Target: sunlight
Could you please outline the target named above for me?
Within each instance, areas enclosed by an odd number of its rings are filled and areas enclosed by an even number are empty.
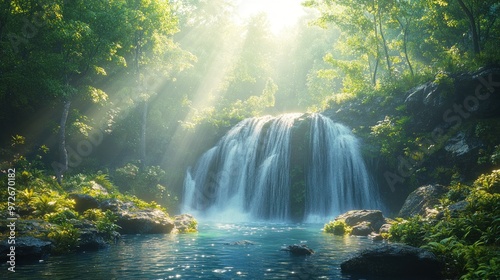
[[[240,0],[236,2],[237,11],[242,19],[246,19],[259,13],[265,13],[269,19],[271,31],[276,34],[280,33],[285,28],[295,24],[301,16],[305,15],[304,7],[300,4],[304,0],[276,0],[272,1],[264,0]]]

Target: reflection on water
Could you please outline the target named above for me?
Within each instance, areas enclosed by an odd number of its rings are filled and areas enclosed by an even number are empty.
[[[246,224],[201,224],[199,228],[200,232],[195,234],[165,235],[125,235],[118,244],[100,251],[53,257],[43,263],[16,267],[15,279],[237,279],[241,278],[252,279],[352,279],[347,275],[341,275],[339,265],[349,254],[374,245],[372,241],[366,238],[335,236],[321,232],[322,224]],[[305,257],[292,256],[288,252],[280,251],[281,246],[304,243],[316,251],[316,254]],[[240,240],[250,240],[255,245],[225,245]]]

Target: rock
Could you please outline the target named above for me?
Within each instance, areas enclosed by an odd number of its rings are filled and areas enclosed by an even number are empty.
[[[84,221],[75,225],[75,228],[78,228],[80,232],[80,236],[79,238],[77,247],[78,251],[94,251],[108,247],[109,244],[106,240],[114,239],[116,241],[120,236],[118,232],[113,232],[110,236],[104,233],[98,231],[94,224],[93,224],[88,221]]]
[[[364,221],[352,227],[351,235],[358,236],[366,236],[370,234],[373,230],[371,226],[371,223],[366,221]]]
[[[488,118],[500,116],[500,95],[494,93],[500,91],[500,67],[497,65],[493,65],[484,67],[472,73],[462,74],[455,79],[455,103],[463,105],[467,99],[475,99],[479,101],[475,110],[471,110],[471,113],[480,118]]]
[[[83,194],[74,193],[70,194],[69,193],[69,198],[75,200],[75,209],[77,212],[82,213],[85,211],[89,209],[99,208],[99,203],[97,199],[87,194]]]
[[[95,182],[96,181],[91,181],[92,184],[91,189],[95,192],[99,194],[106,195],[108,195],[109,194],[106,188],[105,188],[101,185]]]
[[[113,212],[119,212],[126,211],[131,208],[136,208],[136,206],[132,203],[134,202],[122,202],[121,200],[115,199],[109,199],[102,201],[99,206],[99,208],[103,211],[109,210]]]
[[[192,215],[188,214],[183,214],[175,216],[174,217],[174,223],[175,227],[178,231],[179,232],[183,233],[188,232],[196,232],[197,230],[197,222],[195,218]]]
[[[370,233],[368,237],[374,241],[382,241],[383,239],[384,238],[380,235],[382,234],[378,234],[374,232],[373,232],[371,233]]]
[[[121,228],[120,232],[126,234],[146,234],[169,233],[174,229],[174,224],[172,219],[168,217],[165,213],[157,209],[144,209],[140,210],[136,210],[132,212],[121,212],[116,223]]]
[[[351,210],[335,218],[335,220],[344,220],[347,225],[353,228],[359,224],[366,222],[370,223],[371,231],[366,234],[366,235],[373,231],[378,232],[381,226],[387,222],[380,210]]]
[[[48,257],[51,251],[51,247],[52,243],[48,241],[44,241],[37,238],[32,237],[28,236],[20,237],[15,239],[15,259],[16,263],[23,262],[29,262],[38,261],[44,259]],[[9,260],[7,254],[10,254],[10,250],[11,244],[8,244],[7,240],[3,240],[5,241],[0,242],[0,261],[4,262]]]
[[[132,202],[127,202],[125,203],[117,199],[108,199],[110,200],[103,201],[100,206],[103,211],[108,210],[112,211],[118,218],[116,224],[122,228],[118,231],[123,234],[146,234],[169,233],[175,228],[174,222],[167,214],[160,210],[151,208],[140,209]]]
[[[224,243],[224,245],[237,246],[244,246],[248,245],[252,245],[256,244],[251,241],[245,240],[239,240],[241,241],[230,242],[228,243]]]
[[[408,113],[412,116],[411,120],[412,124],[412,131],[429,131],[439,126],[444,125],[447,129],[453,122],[447,121],[445,114],[449,109],[456,113],[456,108],[463,108],[464,112],[462,116],[474,116],[480,118],[500,117],[500,95],[491,93],[500,91],[500,67],[497,65],[492,65],[471,73],[465,73],[458,75],[450,75],[446,73],[438,73],[435,80],[419,86],[412,89],[406,93],[407,96],[405,102]]]
[[[392,226],[392,224],[387,224],[389,223],[382,225],[379,230],[379,233],[389,233],[389,231]]]
[[[469,204],[470,203],[465,200],[464,200],[457,202],[447,207],[450,212],[450,215],[453,217],[458,217],[459,213],[463,211],[467,208]]]
[[[392,277],[401,277],[402,280],[410,275],[417,277],[436,277],[440,275],[442,268],[442,264],[434,254],[426,250],[401,244],[390,244],[370,249],[364,250],[348,260],[341,263],[341,268],[343,272],[363,276]]]
[[[411,127],[419,131],[423,131],[433,129],[438,124],[443,121],[443,111],[452,106],[453,100],[453,90],[451,84],[431,82],[429,82],[414,88],[407,92],[407,97],[405,102],[408,113],[413,116],[412,121],[414,125]]]
[[[420,187],[416,189],[416,190],[409,194],[400,211],[398,216],[404,218],[408,218],[412,216],[419,215],[425,216],[428,208],[433,208],[439,204],[439,199],[445,194],[447,190],[444,186],[436,184],[437,185],[429,185]]]
[[[294,244],[295,245],[290,245],[286,247],[281,249],[283,251],[287,251],[294,255],[298,255],[301,256],[314,254],[314,251],[308,247],[304,244],[300,245]]]

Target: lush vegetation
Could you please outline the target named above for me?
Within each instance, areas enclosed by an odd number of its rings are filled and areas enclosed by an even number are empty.
[[[239,12],[233,0],[86,0],[63,1],[9,0],[0,3],[0,141],[0,170],[16,168],[18,211],[23,217],[43,220],[42,229],[29,234],[56,240],[61,252],[73,249],[79,237],[78,229],[85,220],[93,223],[101,233],[110,235],[116,228],[115,219],[109,212],[93,211],[77,214],[67,192],[76,191],[101,199],[114,198],[133,201],[138,205],[175,211],[178,206],[185,170],[232,126],[244,118],[293,111],[325,111],[352,127],[355,133],[365,140],[364,153],[376,171],[398,170],[402,158],[411,165],[410,175],[404,178],[404,189],[381,189],[396,206],[417,186],[434,182],[452,185],[442,204],[444,217],[428,220],[417,217],[398,223],[391,232],[391,239],[432,249],[446,260],[449,275],[465,275],[465,279],[486,278],[498,271],[498,172],[482,176],[469,187],[465,182],[476,173],[468,170],[471,165],[485,171],[500,167],[500,126],[497,118],[471,119],[457,129],[447,131],[444,141],[461,130],[472,135],[482,143],[476,158],[465,167],[443,160],[441,143],[428,144],[425,140],[433,138],[430,131],[414,129],[414,122],[403,104],[409,89],[428,81],[439,86],[443,96],[455,93],[454,78],[483,66],[500,63],[499,0],[400,0],[304,0],[306,12],[294,25],[280,33],[271,31],[270,19],[263,13],[242,19],[233,16]],[[328,225],[325,230],[344,235],[350,229],[338,220]],[[462,199],[467,202],[466,210],[457,214],[445,209]],[[299,204],[307,194],[295,192],[292,199]],[[6,187],[0,190],[2,210],[6,201]],[[301,178],[303,170],[292,170],[292,178]],[[304,182],[294,181],[293,188],[300,189]],[[105,188],[106,194],[93,187],[97,184]],[[43,230],[45,223],[54,225]]]
[[[336,220],[328,223],[324,225],[324,230],[326,233],[330,233],[336,235],[345,235],[350,233],[351,232],[351,228],[342,220]]]
[[[47,1],[4,1],[0,8],[0,48],[3,57],[0,66],[0,118],[2,125],[2,143],[7,146],[13,136],[22,135],[28,146],[48,148],[44,168],[54,174],[61,183],[63,176],[103,170],[119,181],[130,175],[137,181],[156,173],[159,180],[149,180],[145,190],[122,184],[125,190],[149,200],[154,198],[161,204],[180,195],[184,170],[231,126],[246,117],[292,111],[335,109],[354,103],[349,109],[351,118],[368,109],[370,114],[360,116],[367,124],[353,124],[356,131],[380,141],[380,154],[386,155],[416,146],[413,142],[419,138],[406,130],[404,113],[393,110],[403,92],[424,81],[446,82],[446,73],[469,70],[498,61],[498,36],[500,28],[495,16],[499,8],[497,1],[347,1],[305,1],[306,11],[293,27],[279,34],[272,33],[269,19],[263,13],[239,22],[231,16],[238,12],[231,0],[124,1]]]
[[[446,268],[445,273],[447,277],[460,277],[460,279],[496,279],[500,272],[500,239],[498,234],[500,230],[500,170],[496,170],[489,174],[482,175],[470,186],[457,182],[450,186],[449,190],[441,200],[441,204],[437,207],[441,213],[439,217],[425,218],[418,216],[405,220],[401,219],[391,227],[389,240],[406,243],[414,246],[427,248],[443,259]],[[459,210],[455,207],[458,203],[464,205]]]
[[[31,236],[52,241],[55,247],[53,252],[57,254],[78,250],[80,235],[86,230],[94,228],[99,236],[108,242],[114,242],[120,227],[116,224],[117,218],[115,214],[109,210],[103,211],[96,208],[92,208],[80,213],[75,210],[75,200],[71,198],[69,194],[84,194],[92,196],[100,203],[110,199],[117,199],[123,202],[131,202],[140,209],[152,208],[166,211],[166,209],[154,202],[147,202],[129,194],[122,194],[119,190],[110,180],[107,174],[99,172],[94,174],[78,174],[66,177],[63,186],[59,185],[55,176],[47,174],[46,170],[40,169],[46,151],[42,148],[35,156],[38,160],[30,161],[16,153],[11,160],[0,163],[0,169],[6,169],[11,168],[16,170],[16,193],[13,213],[23,218],[18,221],[17,228],[18,236]],[[0,205],[1,209],[8,209],[8,192],[2,191],[0,195],[1,200]],[[12,142],[12,147],[22,146],[22,138],[18,137]],[[0,236],[2,240],[10,232],[2,230]],[[10,214],[6,211],[2,211],[1,217],[6,219]],[[2,189],[7,190],[7,183],[5,180],[2,184]]]

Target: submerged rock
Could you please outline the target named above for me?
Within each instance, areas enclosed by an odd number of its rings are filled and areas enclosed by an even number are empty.
[[[408,276],[417,277],[437,277],[441,274],[442,264],[434,254],[426,250],[401,244],[390,244],[381,246],[376,248],[364,250],[348,260],[341,263],[341,268],[343,272],[350,273],[357,275],[364,276],[395,277],[400,277],[403,279]]]
[[[309,255],[314,254],[314,251],[304,244],[300,245],[294,244],[281,249],[283,251],[287,251],[294,255],[298,255],[302,256],[305,255]]]
[[[246,240],[241,240],[239,241],[224,243],[224,245],[237,246],[241,246],[252,245],[256,244],[254,242]]]
[[[41,260],[47,258],[51,251],[51,247],[52,243],[48,241],[44,241],[34,237],[28,236],[20,237],[15,239],[15,262],[29,262]],[[11,254],[10,250],[11,244],[8,244],[7,240],[3,240],[5,241],[0,242],[0,261],[4,262],[9,260],[7,254]]]
[[[419,215],[425,216],[429,212],[427,209],[431,209],[439,204],[439,200],[447,191],[446,187],[437,184],[435,185],[429,185],[420,187],[416,189],[416,190],[409,194],[400,211],[398,216],[403,218],[407,218],[412,216]]]

